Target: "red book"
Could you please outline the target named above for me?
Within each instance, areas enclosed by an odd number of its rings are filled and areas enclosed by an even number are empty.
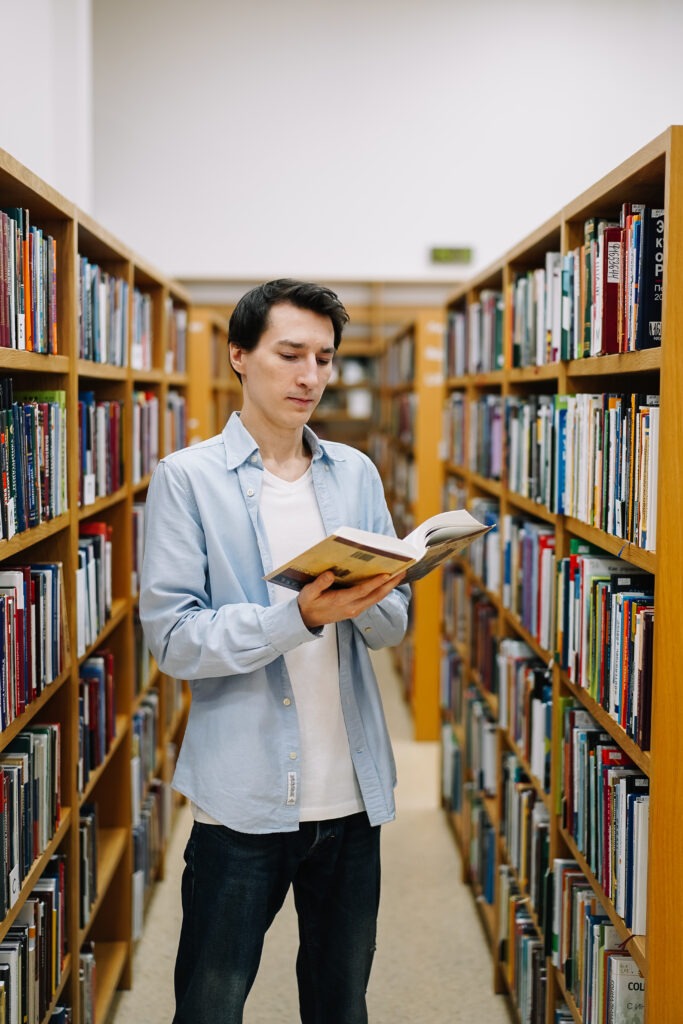
[[[611,354],[619,351],[619,309],[622,249],[622,228],[618,226],[607,226],[602,234],[601,241],[601,272],[602,294],[601,325],[601,341],[599,354]]]

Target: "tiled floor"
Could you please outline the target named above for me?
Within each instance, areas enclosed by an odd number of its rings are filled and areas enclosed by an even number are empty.
[[[397,820],[383,829],[383,885],[377,950],[368,996],[370,1021],[375,1024],[508,1024],[510,1019],[503,999],[492,992],[492,963],[469,889],[460,882],[460,865],[455,844],[438,802],[439,744],[413,742],[408,712],[387,651],[373,655],[382,691],[398,767]],[[133,990],[118,995],[114,1024],[170,1024],[173,1014],[172,976],[180,917],[179,894],[183,847],[191,824],[187,808],[177,822],[167,858],[167,877],[157,886],[149,908],[144,934],[135,953]],[[267,935],[261,968],[245,1010],[245,1024],[295,1024],[299,1021],[294,966],[297,945],[296,922],[290,899]]]

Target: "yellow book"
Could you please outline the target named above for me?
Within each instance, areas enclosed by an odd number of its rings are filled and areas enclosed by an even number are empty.
[[[406,570],[405,582],[412,582],[426,575],[443,562],[459,553],[476,538],[481,536],[492,528],[483,525],[464,509],[441,512],[428,519],[403,539],[375,533],[351,527],[342,527],[321,541],[265,576],[266,580],[298,591],[328,569],[335,573],[335,587],[347,587],[381,574],[396,576]]]

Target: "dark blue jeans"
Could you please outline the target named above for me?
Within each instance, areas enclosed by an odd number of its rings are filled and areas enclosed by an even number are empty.
[[[298,832],[257,835],[240,833],[224,827],[195,823],[186,850],[182,889],[183,919],[175,972],[176,1011],[173,1024],[242,1024],[245,1001],[256,976],[266,933],[292,884],[299,925],[299,947],[296,966],[302,1024],[367,1024],[366,995],[375,946],[380,884],[380,827],[371,827],[365,812],[343,818],[302,823]]]

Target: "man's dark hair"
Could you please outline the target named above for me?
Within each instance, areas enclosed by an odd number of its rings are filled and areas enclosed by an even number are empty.
[[[268,326],[270,310],[275,305],[287,303],[329,318],[334,328],[334,348],[339,347],[343,330],[350,317],[335,292],[325,286],[291,279],[279,279],[254,287],[239,300],[230,318],[228,340],[246,351],[253,351]]]

